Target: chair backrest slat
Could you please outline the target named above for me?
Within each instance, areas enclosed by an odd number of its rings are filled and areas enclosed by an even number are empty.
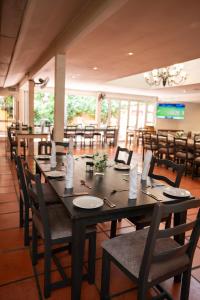
[[[185,245],[175,248],[171,250],[162,252],[161,254],[157,254],[152,256],[152,263],[155,263],[160,262],[165,260],[166,261],[181,255],[185,254],[187,252],[189,245],[190,244],[185,244]]]
[[[35,174],[35,175],[30,172],[30,170],[26,169],[25,172],[25,174],[27,182],[27,188],[29,196],[31,199],[34,205],[32,208],[33,215],[35,213],[38,215],[40,215],[43,226],[44,232],[45,237],[50,239],[50,229],[49,222],[48,213],[46,205],[44,198],[41,182],[40,176],[39,174]],[[35,185],[36,189],[33,189],[32,186]],[[37,205],[38,203],[38,207]]]
[[[157,236],[157,238],[165,238],[181,234],[182,233],[186,232],[193,229],[196,223],[196,221],[192,221],[192,222],[185,224],[177,225],[177,226],[172,228],[168,228],[164,230],[159,230]]]
[[[152,157],[148,176],[150,177],[157,180],[161,180],[165,182],[169,185],[175,187],[179,187],[183,174],[185,170],[185,166],[180,164],[177,164],[169,160],[163,159],[158,159],[154,157]],[[171,169],[176,172],[176,176],[174,180],[172,180],[165,176],[159,174],[155,174],[154,172],[156,163],[158,165],[163,165],[169,168],[173,168]]]

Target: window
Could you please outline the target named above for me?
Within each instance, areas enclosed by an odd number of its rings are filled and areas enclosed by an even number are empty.
[[[147,108],[146,121],[146,125],[150,125],[150,126],[154,125],[155,121],[155,105],[153,104],[147,104]]]
[[[96,97],[92,96],[90,96],[68,95],[66,102],[67,126],[68,125],[78,125],[80,124],[84,126],[88,125],[96,123],[95,122],[96,102]]]

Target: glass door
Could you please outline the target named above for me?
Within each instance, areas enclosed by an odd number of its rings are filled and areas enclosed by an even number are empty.
[[[144,103],[139,103],[138,112],[137,128],[137,129],[144,128],[145,124],[146,116],[146,104]]]
[[[111,100],[110,107],[110,126],[116,126],[117,128],[119,127],[119,123],[120,109],[120,101],[118,100]]]
[[[128,128],[131,129],[136,129],[137,125],[138,113],[137,114],[138,107],[138,103],[134,101],[130,101],[129,112]]]

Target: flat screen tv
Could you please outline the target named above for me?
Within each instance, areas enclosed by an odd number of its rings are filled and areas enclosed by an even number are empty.
[[[185,109],[185,105],[183,104],[172,104],[164,103],[161,103],[157,104],[157,110],[156,114],[157,118],[168,119],[175,119],[180,120],[184,119]]]

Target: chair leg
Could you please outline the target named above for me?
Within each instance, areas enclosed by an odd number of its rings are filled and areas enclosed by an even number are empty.
[[[137,300],[146,300],[147,298],[147,290],[144,286],[144,284],[140,285],[142,284],[139,284],[138,289]]]
[[[88,260],[88,281],[90,284],[94,284],[95,280],[95,268],[96,250],[96,232],[90,234],[89,239],[89,243]]]
[[[102,265],[101,285],[101,295],[100,299],[103,300],[109,299],[109,295],[110,277],[110,260],[109,256],[105,250],[103,250]]]
[[[114,238],[116,235],[117,224],[117,220],[115,220],[111,222],[111,229],[110,234],[110,238]]]
[[[189,269],[183,273],[182,279],[181,292],[180,300],[188,300],[189,298],[190,283],[191,277],[191,268]]]
[[[24,221],[24,208],[23,201],[21,196],[21,192],[20,194],[19,207],[19,226],[22,227],[23,227]]]
[[[27,246],[28,246],[30,241],[29,232],[29,207],[26,208],[25,206],[25,210],[24,223],[24,245]]]
[[[38,242],[38,238],[37,231],[33,222],[32,227],[32,264],[35,265],[37,264],[38,252],[37,254]]]
[[[46,240],[45,245],[44,262],[44,297],[47,298],[51,296],[51,246]]]

